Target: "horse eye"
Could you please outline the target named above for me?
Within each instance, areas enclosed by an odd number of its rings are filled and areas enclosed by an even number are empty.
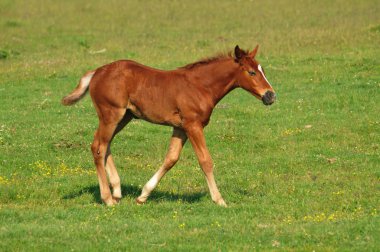
[[[253,71],[248,71],[249,75],[253,76],[257,74]]]

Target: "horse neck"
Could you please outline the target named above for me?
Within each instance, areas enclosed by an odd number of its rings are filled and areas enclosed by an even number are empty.
[[[232,58],[228,58],[224,59],[221,59],[198,67],[192,70],[192,74],[196,79],[196,81],[199,81],[202,86],[210,91],[214,105],[215,105],[227,94],[236,87],[235,83],[236,73],[238,66]]]

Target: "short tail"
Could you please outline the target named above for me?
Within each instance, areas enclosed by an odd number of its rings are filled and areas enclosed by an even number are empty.
[[[83,98],[86,93],[88,90],[90,82],[95,72],[96,71],[89,71],[82,77],[78,85],[70,94],[66,96],[61,100],[62,104],[66,106],[75,104],[77,102],[82,98]]]

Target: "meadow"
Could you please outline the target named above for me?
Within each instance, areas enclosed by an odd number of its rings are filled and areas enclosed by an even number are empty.
[[[380,4],[377,0],[347,1],[276,0],[260,1],[211,1],[134,1],[82,1],[24,1],[0,0],[0,251],[102,251],[106,250],[139,251],[260,251],[265,250],[306,251],[379,251],[380,163]],[[113,154],[122,182],[123,199],[116,207],[107,207],[101,203],[97,178],[90,147],[97,124],[97,117],[88,95],[74,107],[63,107],[59,100],[71,91],[85,72],[118,59],[131,59],[159,69],[173,69],[217,53],[231,51],[237,43],[244,50],[260,45],[258,58],[277,93],[277,102],[268,107],[243,90],[235,90],[219,103],[206,130],[207,143],[215,164],[215,178],[228,208],[219,207],[211,202],[206,182],[190,144],[186,144],[179,162],[163,179],[146,204],[139,207],[134,201],[144,185],[163,162],[171,133],[171,128],[134,120],[113,141]]]

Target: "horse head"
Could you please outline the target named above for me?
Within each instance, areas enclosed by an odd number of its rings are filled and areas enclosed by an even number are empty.
[[[273,104],[276,98],[275,92],[271,85],[267,79],[263,68],[255,58],[258,50],[258,44],[252,52],[241,50],[238,45],[235,48],[235,60],[239,65],[239,69],[236,77],[237,85],[242,88],[249,92],[262,101],[265,105],[269,105]]]

